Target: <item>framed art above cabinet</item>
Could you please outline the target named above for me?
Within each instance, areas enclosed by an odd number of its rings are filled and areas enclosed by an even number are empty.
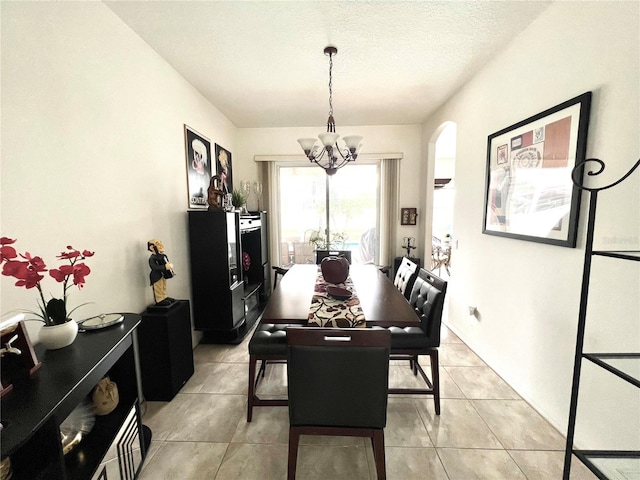
[[[189,208],[201,208],[205,209],[208,207],[207,198],[207,192],[212,174],[211,159],[211,142],[206,138],[188,126],[184,124],[185,151],[187,178],[187,190],[188,194]]]

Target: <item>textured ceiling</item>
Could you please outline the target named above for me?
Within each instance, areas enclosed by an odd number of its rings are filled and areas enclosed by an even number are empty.
[[[340,51],[334,59],[333,78],[333,103],[336,125],[383,125],[420,123],[499,52],[549,5],[548,1],[357,1],[104,1],[107,6],[238,127],[273,127],[316,126],[325,124],[328,112],[328,57],[323,54],[324,46],[333,45]]]

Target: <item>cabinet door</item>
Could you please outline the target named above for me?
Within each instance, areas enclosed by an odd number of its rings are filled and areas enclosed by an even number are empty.
[[[239,264],[241,243],[239,237],[239,213],[199,211],[189,211],[189,231],[191,282],[193,305],[193,319],[196,330],[211,331],[224,331],[232,329],[236,323],[242,321],[242,313],[237,320],[236,310],[242,312],[242,295],[233,294],[237,288],[243,288]]]
[[[238,215],[231,213],[226,213],[226,226],[228,258],[229,274],[229,285],[231,286],[240,280],[240,272],[238,266],[240,255],[240,246],[238,240],[239,227],[238,222]]]

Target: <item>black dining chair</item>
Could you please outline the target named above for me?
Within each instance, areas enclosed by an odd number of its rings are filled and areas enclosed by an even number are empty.
[[[283,277],[289,270],[291,266],[284,266],[286,267],[278,266],[273,266],[272,268],[274,271],[274,283],[273,285],[274,291],[277,286],[279,276]]]
[[[409,300],[412,288],[416,279],[418,272],[418,265],[413,262],[406,257],[403,257],[401,263],[398,268],[394,280],[394,284],[399,291],[404,295],[407,300]]]
[[[344,256],[351,265],[352,261],[351,250],[316,250],[316,264],[320,264],[325,257],[332,256]]]
[[[299,439],[301,435],[319,435],[362,436],[371,438],[378,480],[386,479],[384,440],[384,428],[386,424],[390,342],[390,332],[384,329],[377,330],[357,328],[349,329],[292,327],[287,329],[287,366],[290,428],[289,435],[288,480],[295,479]]]
[[[447,287],[447,282],[421,267],[412,289],[409,302],[420,320],[420,326],[404,328],[394,327],[387,328],[391,333],[391,359],[396,360],[409,360],[414,375],[420,374],[428,387],[424,389],[398,388],[390,388],[388,393],[401,394],[429,394],[434,396],[434,400],[436,415],[440,414],[439,356],[440,335],[442,314]],[[429,355],[431,366],[431,380],[426,374],[419,363],[419,355]]]
[[[248,346],[249,354],[248,382],[247,399],[247,423],[252,421],[253,408],[259,406],[288,406],[288,399],[264,399],[259,397],[256,391],[260,379],[264,377],[267,363],[282,363],[286,362],[286,330],[289,324],[259,323],[254,332]],[[261,361],[260,366],[257,372],[256,371],[258,361]]]

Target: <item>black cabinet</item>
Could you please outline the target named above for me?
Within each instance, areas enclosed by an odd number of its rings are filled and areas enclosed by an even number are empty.
[[[241,216],[240,221],[240,237],[243,260],[247,254],[250,262],[248,267],[243,263],[242,272],[246,287],[246,293],[250,293],[258,288],[256,300],[263,303],[267,301],[271,291],[271,277],[268,248],[268,233],[267,212],[253,212],[245,216]],[[250,299],[247,311],[255,303],[254,299]]]
[[[266,214],[263,212],[242,218],[238,212],[222,212],[199,210],[188,211],[191,281],[194,324],[195,329],[204,332],[206,341],[225,343],[240,341],[259,316],[262,305],[270,293],[268,251],[266,232]]]
[[[191,282],[193,305],[194,325],[196,330],[206,331],[231,332],[238,329],[244,321],[244,307],[243,300],[245,289],[242,276],[239,225],[239,214],[234,212],[189,211],[189,234]]]
[[[178,300],[169,307],[160,307],[152,306],[142,313],[142,322],[138,330],[140,353],[140,362],[143,392],[146,400],[157,401],[170,401],[194,373],[194,365],[191,334],[190,309],[188,300]]]
[[[122,323],[104,329],[79,334],[73,344],[60,350],[45,351],[41,344],[34,348],[42,366],[32,377],[14,385],[14,389],[1,399],[2,424],[1,443],[2,458],[10,457],[13,470],[13,479],[92,479],[104,472],[103,479],[135,478],[142,466],[151,432],[142,427],[139,405],[140,391],[140,378],[137,366],[137,349],[136,328],[140,322],[140,315],[126,314]],[[90,396],[95,385],[107,374],[118,385],[119,401],[117,408],[107,415],[98,416],[92,429],[73,450],[63,456],[61,441],[60,425],[81,402]],[[110,463],[109,451],[117,451]]]
[[[262,302],[266,303],[271,293],[271,268],[269,258],[269,244],[268,240],[269,238],[268,217],[267,212],[260,212],[261,224],[261,240],[260,245],[261,253],[262,279],[262,286],[260,292]]]

